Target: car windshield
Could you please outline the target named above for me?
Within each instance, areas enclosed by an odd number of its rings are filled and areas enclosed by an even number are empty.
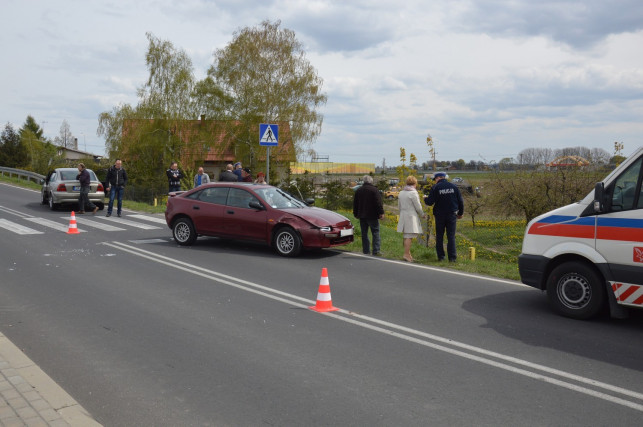
[[[296,199],[289,194],[275,187],[269,187],[256,190],[255,191],[263,200],[273,208],[279,209],[294,208],[303,208],[307,206],[306,204]]]

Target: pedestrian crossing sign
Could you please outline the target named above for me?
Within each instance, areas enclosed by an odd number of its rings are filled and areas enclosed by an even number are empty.
[[[259,140],[261,146],[278,146],[278,125],[274,124],[260,124],[260,142]]]

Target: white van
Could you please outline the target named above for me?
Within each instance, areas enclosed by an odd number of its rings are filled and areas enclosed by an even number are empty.
[[[643,147],[641,147],[601,182],[597,183],[594,190],[578,203],[556,209],[533,219],[527,226],[519,259],[519,272],[523,283],[545,291],[555,310],[565,316],[578,319],[586,319],[597,315],[604,307],[608,307],[612,317],[627,318],[627,307],[643,308]]]

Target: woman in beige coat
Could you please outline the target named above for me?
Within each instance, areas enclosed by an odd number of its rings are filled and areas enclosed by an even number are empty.
[[[411,244],[413,239],[418,237],[422,232],[422,226],[419,218],[425,218],[425,214],[422,208],[417,190],[416,191],[417,180],[413,175],[406,178],[406,185],[403,190],[399,193],[398,199],[399,213],[399,219],[397,228],[397,232],[403,233],[403,239],[404,253],[403,258],[408,262],[414,262],[410,252]]]

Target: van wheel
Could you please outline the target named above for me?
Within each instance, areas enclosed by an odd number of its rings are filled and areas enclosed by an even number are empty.
[[[197,237],[194,227],[190,219],[186,218],[181,218],[174,223],[172,228],[173,232],[173,236],[175,240],[179,245],[186,246],[192,245],[195,241]]]
[[[273,246],[279,255],[287,257],[295,257],[301,252],[301,242],[299,236],[296,231],[289,227],[285,227],[278,230],[275,235],[273,241]]]
[[[576,319],[588,319],[597,315],[604,306],[606,295],[602,278],[592,266],[577,261],[563,263],[552,270],[547,282],[547,295],[552,306],[561,315]]]

